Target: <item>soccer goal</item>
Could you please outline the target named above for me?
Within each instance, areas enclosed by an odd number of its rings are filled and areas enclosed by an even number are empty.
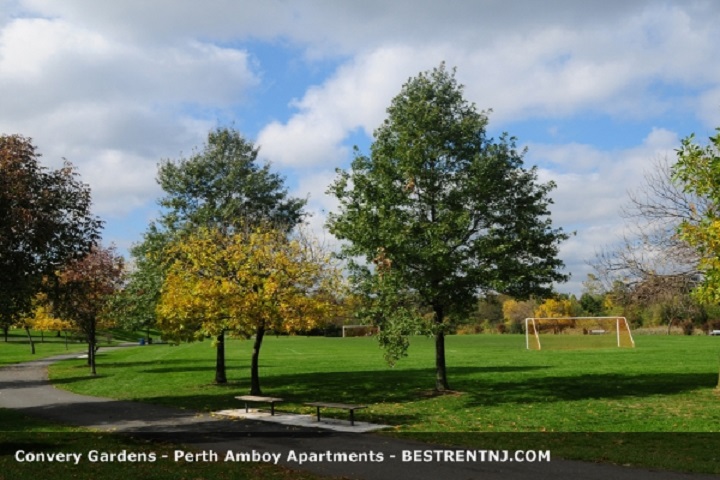
[[[371,336],[378,333],[378,327],[369,325],[342,325],[342,337],[348,337]]]
[[[525,318],[526,347],[531,350],[550,349],[575,349],[620,347],[633,348],[635,345],[629,325],[625,317],[566,317],[562,318]]]

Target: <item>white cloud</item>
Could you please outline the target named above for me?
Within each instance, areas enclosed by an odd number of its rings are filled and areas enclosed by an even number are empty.
[[[530,145],[528,162],[544,165],[539,174],[539,181],[546,182],[552,179],[558,186],[550,195],[555,204],[551,206],[553,225],[575,234],[561,246],[560,256],[566,264],[566,271],[574,273],[569,283],[559,287],[562,291],[580,292],[581,283],[593,269],[586,263],[592,261],[601,250],[621,241],[628,228],[620,214],[623,207],[627,207],[629,200],[628,193],[635,191],[643,183],[645,174],[653,170],[656,161],[663,158],[672,158],[674,149],[679,146],[678,134],[664,129],[657,128],[650,131],[641,144],[632,148],[616,151],[602,151],[590,145]]]
[[[263,147],[263,152],[273,163],[295,167],[313,165],[337,166],[347,160],[349,151],[341,143],[353,131],[361,127],[369,136],[382,120],[385,110],[401,84],[408,76],[408,65],[421,63],[412,50],[405,48],[383,48],[369,54],[360,56],[350,63],[339,68],[337,72],[322,85],[310,88],[302,99],[296,100],[292,105],[299,111],[287,123],[273,122],[263,129],[258,136],[258,143]]]
[[[539,179],[544,182],[552,180],[557,184],[557,188],[550,196],[554,199],[553,220],[557,225],[599,225],[616,224],[621,222],[619,215],[622,206],[628,202],[627,193],[635,189],[642,182],[645,173],[651,170],[656,160],[667,157],[672,157],[674,149],[679,146],[679,139],[676,133],[664,129],[656,128],[649,133],[639,146],[623,150],[613,151],[604,151],[595,146],[578,144],[554,145],[530,145],[526,163],[540,165]]]
[[[192,40],[172,46],[125,44],[99,31],[77,26],[61,18],[13,18],[0,29],[0,88],[3,92],[3,110],[0,116],[0,133],[19,133],[33,138],[49,165],[57,165],[64,156],[78,167],[84,181],[92,186],[96,212],[105,215],[125,214],[155,198],[157,191],[154,180],[157,161],[165,157],[176,157],[180,152],[200,143],[218,117],[203,118],[207,113],[228,109],[242,102],[250,88],[257,84],[247,52]]]
[[[325,226],[328,217],[328,213],[338,210],[339,203],[335,197],[326,193],[328,189],[337,176],[335,170],[322,169],[303,172],[303,173],[298,179],[297,185],[290,194],[295,197],[306,198],[308,202],[306,210],[310,215],[307,221],[310,232],[325,245],[328,249],[339,249],[339,243],[337,239],[326,230]]]

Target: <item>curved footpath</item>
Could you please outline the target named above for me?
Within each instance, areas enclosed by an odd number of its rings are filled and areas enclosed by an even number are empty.
[[[164,436],[184,445],[191,444],[194,451],[215,451],[223,459],[228,451],[273,455],[280,459],[279,463],[293,469],[305,469],[321,474],[346,478],[381,480],[424,479],[543,480],[547,479],[628,480],[694,480],[719,478],[713,475],[696,475],[654,471],[591,463],[553,459],[550,463],[432,462],[402,462],[402,451],[434,448],[425,444],[370,434],[341,435],[262,422],[229,420],[200,413],[148,404],[79,395],[55,388],[49,382],[47,372],[48,364],[77,355],[64,355],[0,368],[0,407],[13,409],[61,423],[113,432]],[[381,454],[383,461],[305,463],[300,467],[291,453],[329,452],[359,452],[373,455],[375,459]]]

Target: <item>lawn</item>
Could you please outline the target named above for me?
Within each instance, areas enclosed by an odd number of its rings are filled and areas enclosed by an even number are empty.
[[[406,432],[715,432],[720,418],[720,399],[716,393],[720,339],[712,337],[639,337],[637,349],[554,351],[526,351],[520,336],[449,336],[447,343],[448,372],[453,394],[434,396],[433,340],[424,338],[413,339],[409,357],[389,368],[372,338],[269,337],[261,353],[261,383],[264,393],[289,399],[283,408],[299,410],[304,401],[321,400],[368,403],[372,406],[362,414],[367,419],[393,425]],[[215,357],[209,342],[176,346],[156,345],[102,353],[98,358],[98,378],[89,379],[83,360],[65,361],[51,368],[51,378],[63,387],[78,393],[175,405],[206,411],[238,406],[232,395],[247,393],[251,342],[229,341],[227,351],[229,385],[212,385]]]
[[[495,432],[513,432],[508,438],[520,444],[548,443],[562,456],[720,473],[720,445],[716,440],[720,416],[720,399],[717,392],[720,337],[638,336],[636,349],[526,351],[521,335],[452,336],[447,339],[447,362],[452,394],[434,396],[433,341],[422,337],[413,339],[409,357],[389,369],[372,338],[267,337],[261,353],[261,383],[265,394],[287,398],[282,410],[310,413],[302,402],[317,400],[367,403],[371,407],[359,413],[362,419],[395,426],[389,434],[412,435],[466,445],[486,444]],[[51,378],[60,386],[79,393],[159,403],[206,411],[240,406],[232,396],[247,392],[251,342],[229,341],[227,351],[229,385],[213,385],[214,351],[209,342],[177,346],[157,345],[106,352],[98,358],[98,377],[90,379],[83,361],[66,361],[51,368]],[[667,453],[670,444],[675,458]]]
[[[31,331],[35,345],[36,352],[33,356],[26,332],[19,330],[11,330],[6,343],[4,337],[0,335],[0,366],[15,363],[34,360],[40,358],[56,355],[75,352],[82,352],[87,350],[87,345],[82,343],[70,340],[66,341],[65,337],[58,337],[52,333],[46,333],[42,336],[40,332]]]

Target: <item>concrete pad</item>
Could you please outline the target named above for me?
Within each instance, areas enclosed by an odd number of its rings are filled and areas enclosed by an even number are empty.
[[[312,428],[318,428],[340,432],[351,433],[364,433],[376,431],[393,427],[386,425],[374,424],[366,422],[356,421],[351,425],[349,420],[343,420],[332,418],[322,418],[319,423],[314,415],[305,415],[286,413],[276,413],[272,415],[268,412],[255,409],[251,409],[247,412],[243,409],[230,409],[211,413],[214,415],[275,423],[292,426]]]

